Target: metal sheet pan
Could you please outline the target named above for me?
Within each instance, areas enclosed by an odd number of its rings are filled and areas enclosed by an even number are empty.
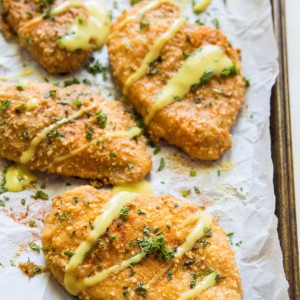
[[[299,255],[298,254],[297,229],[296,212],[296,203],[294,187],[293,159],[292,154],[291,126],[290,117],[287,54],[286,34],[285,19],[285,5],[284,0],[272,0],[273,9],[274,27],[278,43],[280,72],[276,83],[273,89],[271,107],[271,127],[272,149],[272,156],[274,164],[274,183],[276,198],[276,214],[279,220],[278,229],[281,245],[283,252],[283,259],[286,275],[290,286],[289,290],[290,300],[300,299]]]

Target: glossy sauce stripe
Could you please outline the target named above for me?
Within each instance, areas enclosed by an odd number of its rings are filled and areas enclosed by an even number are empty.
[[[124,94],[126,95],[131,86],[136,82],[143,76],[146,74],[150,64],[156,60],[159,56],[161,51],[167,42],[172,39],[181,28],[185,21],[185,19],[184,18],[180,18],[175,21],[169,29],[169,30],[159,37],[158,39],[147,54],[144,59],[139,69],[127,79],[124,86],[123,93]]]
[[[205,45],[198,49],[185,60],[179,70],[174,74],[166,85],[165,85],[160,93],[157,97],[148,114],[145,118],[145,122],[147,126],[157,113],[164,108],[185,96],[189,91],[192,85],[198,84],[203,75],[208,71],[216,76],[220,75],[223,70],[231,67],[233,63],[220,47],[215,45]]]
[[[143,15],[148,11],[150,11],[158,8],[162,5],[166,3],[172,3],[172,1],[170,0],[157,0],[151,2],[133,14],[129,15],[121,22],[115,27],[114,32],[109,35],[108,40],[109,40],[114,37],[116,33],[122,29],[130,22]]]
[[[76,149],[65,155],[63,155],[53,159],[53,162],[45,169],[48,169],[54,165],[55,164],[61,162],[77,155],[92,145],[97,144],[95,143],[103,142],[109,139],[114,138],[125,138],[125,137],[129,138],[133,138],[141,134],[142,130],[140,128],[136,127],[132,127],[130,130],[126,131],[119,131],[107,133],[102,136],[103,137],[98,137],[93,139],[89,142],[84,144],[80,147]]]
[[[35,154],[37,148],[41,141],[46,138],[47,134],[52,130],[55,129],[60,126],[76,119],[83,115],[84,113],[89,111],[97,107],[97,103],[93,103],[93,104],[87,107],[81,109],[68,118],[61,119],[61,120],[43,129],[31,142],[28,148],[23,152],[22,153],[20,160],[21,163],[24,164],[28,163],[30,160]]]

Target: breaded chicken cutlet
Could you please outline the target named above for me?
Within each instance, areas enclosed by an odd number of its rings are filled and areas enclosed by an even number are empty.
[[[3,0],[3,7],[2,16],[4,23],[4,32],[8,33],[9,28],[18,35],[20,44],[29,51],[32,55],[49,73],[56,74],[63,74],[71,72],[81,67],[91,56],[93,50],[100,49],[105,42],[109,30],[110,20],[108,13],[106,9],[101,2],[94,0],[43,0]]]
[[[0,88],[0,157],[25,165],[32,170],[39,170],[69,176],[77,176],[83,178],[97,179],[107,184],[116,184],[139,181],[151,170],[151,157],[147,150],[145,145],[139,136],[141,131],[126,111],[121,103],[114,101],[107,101],[84,86],[78,85],[73,85],[66,88],[60,88],[51,84],[37,83],[22,85],[17,85],[13,83],[3,83]]]
[[[244,101],[245,83],[241,70],[239,51],[233,48],[223,33],[219,30],[188,22],[181,17],[179,7],[168,0],[156,0],[151,2],[143,1],[119,17],[116,22],[112,25],[108,40],[109,57],[113,72],[119,86],[128,101],[143,118],[148,128],[148,132],[155,142],[164,139],[180,148],[193,158],[204,160],[216,160],[222,156],[226,150],[231,149],[231,139],[230,128],[234,124]]]
[[[142,195],[123,192],[114,195],[110,192],[99,191],[89,186],[74,188],[53,200],[51,213],[46,217],[42,234],[42,242],[47,265],[60,284],[70,293],[82,299],[99,300],[131,299],[168,300],[185,300],[189,299],[200,300],[240,300],[242,296],[241,283],[233,252],[224,231],[220,228],[215,219],[197,207],[167,195]]]

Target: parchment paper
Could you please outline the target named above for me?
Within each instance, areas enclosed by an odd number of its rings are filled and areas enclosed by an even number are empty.
[[[270,1],[266,0],[212,0],[212,4],[206,12],[197,16],[191,11],[191,1],[182,1],[184,14],[193,21],[199,19],[212,26],[212,20],[218,18],[221,27],[235,47],[241,47],[244,73],[251,81],[251,85],[247,92],[247,101],[233,130],[233,148],[219,161],[213,164],[191,160],[179,150],[164,143],[160,143],[161,152],[153,156],[153,170],[148,177],[156,193],[167,193],[184,200],[208,207],[208,211],[218,218],[221,225],[227,232],[233,232],[233,247],[236,252],[236,258],[242,277],[245,300],[288,300],[287,285],[283,269],[282,256],[277,231],[277,219],[274,214],[275,202],[272,177],[273,167],[271,159],[269,126],[270,106],[270,91],[278,73],[277,52],[272,25]],[[51,198],[77,185],[89,183],[87,181],[44,174],[39,174],[39,181],[36,187],[20,193],[8,193],[0,195],[5,204],[0,210],[0,300],[72,299],[55,280],[50,274],[41,274],[29,280],[16,266],[20,262],[26,262],[29,257],[34,263],[44,265],[43,253],[35,253],[27,245],[32,241],[40,245],[39,237],[43,219],[51,205],[51,201],[35,200],[30,197],[38,189],[40,184],[46,183],[46,191]],[[0,35],[0,76],[6,76],[11,80],[48,80],[52,82],[64,81],[74,76],[80,79],[87,78],[92,81],[93,89],[98,90],[109,99],[117,97],[110,75],[105,82],[101,74],[94,77],[83,69],[68,77],[52,77],[42,70],[26,51],[21,50],[16,40],[7,43]],[[106,1],[114,19],[122,10],[130,6],[129,0],[117,1],[117,8],[112,1]],[[108,64],[106,48],[94,54],[104,65]],[[29,68],[33,70],[32,74],[25,78],[12,77]],[[163,171],[157,172],[161,158],[165,158],[166,166]],[[183,190],[192,191],[186,198],[181,195]],[[2,170],[10,163],[2,159],[1,164]],[[191,177],[190,172],[193,168],[197,173],[197,177]],[[35,227],[31,228],[28,224],[30,220],[35,220]],[[194,186],[199,188],[201,194],[195,194]],[[21,204],[22,198],[26,198],[26,205]],[[154,148],[149,148],[152,153]]]

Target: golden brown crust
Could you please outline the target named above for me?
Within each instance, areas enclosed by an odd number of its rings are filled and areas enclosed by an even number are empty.
[[[74,113],[95,103],[95,107],[72,122],[60,126],[44,139],[39,145],[34,156],[27,164],[31,170],[42,170],[48,167],[48,172],[71,176],[76,176],[84,178],[98,179],[107,184],[118,184],[128,182],[138,182],[151,170],[151,157],[140,137],[136,140],[127,138],[111,138],[103,142],[92,145],[85,150],[73,157],[52,165],[53,159],[77,149],[92,140],[86,137],[87,132],[92,131],[92,139],[115,131],[127,131],[136,124],[125,110],[121,103],[114,101],[108,101],[81,85],[73,85],[66,88],[59,88],[50,84],[35,83],[22,86],[17,86],[12,83],[1,84],[0,93],[1,105],[8,99],[9,103],[7,108],[0,110],[1,129],[0,142],[0,156],[19,163],[23,151],[27,150],[33,138],[45,128],[60,119],[72,116]],[[97,122],[96,114],[100,112],[107,115],[106,127],[102,129]],[[37,99],[37,107],[31,110],[27,108],[28,100]]]
[[[190,289],[191,275],[213,269],[226,278],[220,280],[215,286],[198,296],[195,300],[241,300],[241,283],[233,252],[224,232],[214,219],[212,230],[212,237],[206,238],[207,246],[202,243],[197,242],[194,250],[190,251],[170,265],[170,261],[159,259],[154,259],[153,255],[148,256],[139,264],[134,265],[132,270],[128,269],[112,276],[93,287],[88,288],[78,295],[80,299],[98,300],[129,299],[144,299],[134,291],[139,282],[143,282],[145,286],[151,282],[159,272],[166,269],[166,273],[153,282],[147,290],[147,300],[175,300],[182,293]],[[167,249],[173,249],[183,243],[184,239],[195,225],[183,225],[184,219],[200,210],[195,206],[181,201],[167,195],[136,195],[133,203],[129,205],[129,220],[125,221],[120,218],[113,222],[108,231],[91,251],[85,262],[78,267],[77,276],[85,277],[93,271],[97,272],[98,265],[105,269],[131,257],[140,251],[138,246],[133,246],[129,243],[137,238],[143,238],[143,229],[147,226],[150,230],[161,229],[164,235]],[[59,282],[63,285],[65,267],[69,261],[69,257],[63,253],[74,252],[80,244],[84,241],[91,230],[91,225],[102,210],[104,205],[113,195],[109,192],[100,191],[88,186],[82,186],[74,189],[54,199],[51,213],[45,218],[45,226],[42,232],[42,241],[47,265]],[[130,296],[127,298],[123,297],[123,291],[126,286]],[[195,260],[190,266],[183,266],[187,260]],[[168,271],[172,271],[172,279],[168,281],[167,276]],[[110,243],[109,238],[116,235],[118,237]],[[142,210],[145,214],[138,214],[138,209]],[[73,199],[77,199],[76,204]]]
[[[90,49],[86,51],[80,50],[72,52],[60,48],[56,42],[59,38],[68,32],[70,25],[76,17],[88,15],[84,9],[77,7],[72,7],[64,13],[54,17],[45,17],[42,21],[29,23],[34,19],[46,13],[49,8],[55,7],[65,0],[55,0],[54,4],[48,5],[40,6],[41,1],[35,0],[3,0],[3,16],[7,23],[16,34],[18,34],[20,44],[29,51],[38,62],[51,74],[63,74],[71,72],[81,67],[91,56],[92,52],[95,48],[95,44],[91,42]]]
[[[196,92],[190,92],[183,99],[168,106],[159,112],[150,123],[148,129],[151,136],[154,141],[165,139],[171,144],[177,145],[192,157],[205,160],[215,160],[221,157],[231,146],[230,128],[234,124],[244,101],[244,95],[245,85],[242,75],[223,78],[213,78],[209,83],[198,88]],[[160,60],[155,66],[156,72],[144,76],[130,88],[127,99],[144,119],[153,103],[156,96],[171,77],[178,70],[185,58],[185,55],[193,52],[198,48],[206,44],[214,44],[223,48],[225,52],[236,64],[238,72],[241,73],[239,51],[232,47],[223,33],[218,30],[186,22],[182,28],[173,39],[169,40],[161,51]],[[118,19],[112,27],[108,43],[109,55],[114,75],[121,90],[122,90],[127,78],[139,68],[143,59],[159,36],[168,30],[170,26],[180,15],[179,8],[174,4],[164,4],[160,7],[145,13],[144,17],[151,23],[145,28],[140,30],[140,18],[130,22],[121,30],[117,30],[117,26],[128,16],[149,2],[144,0]]]

